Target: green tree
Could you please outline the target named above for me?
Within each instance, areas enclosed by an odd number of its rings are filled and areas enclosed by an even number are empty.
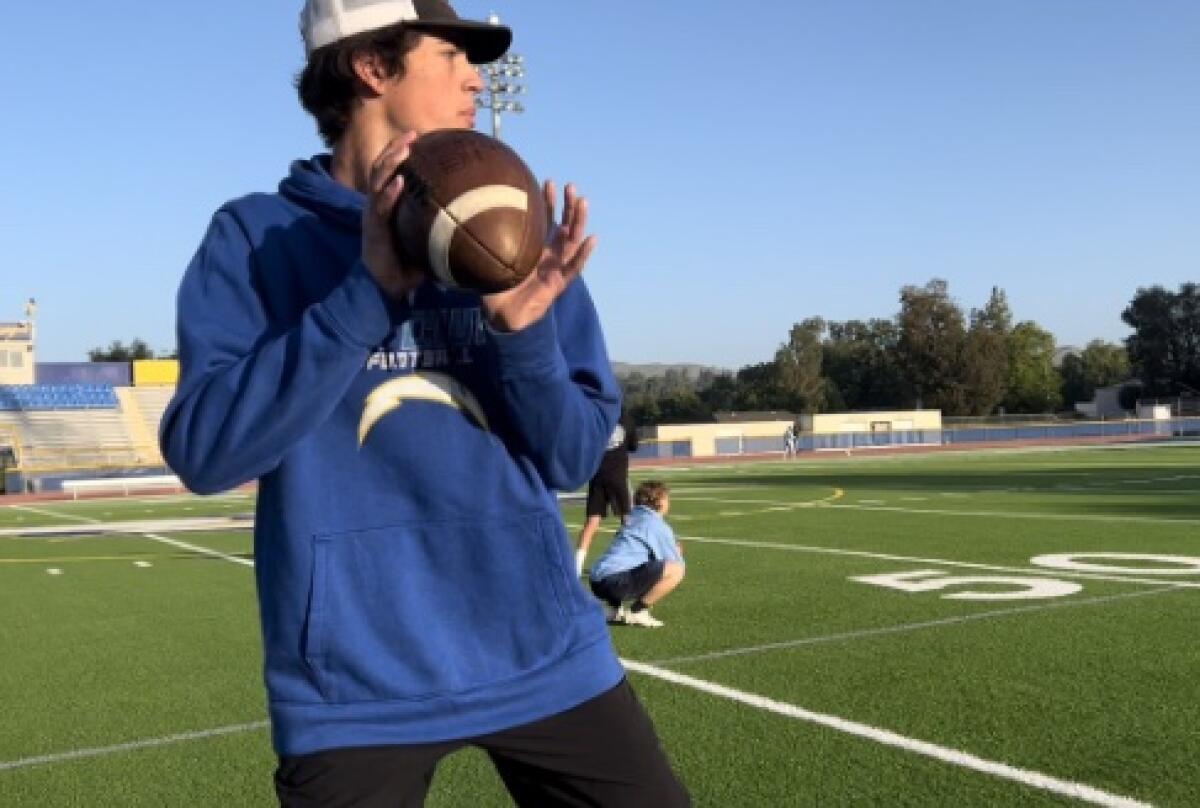
[[[1004,401],[1007,411],[1022,413],[1042,413],[1056,411],[1061,404],[1061,378],[1053,366],[1053,361],[1056,344],[1053,335],[1041,328],[1036,323],[1025,321],[1015,326],[1010,337],[1008,388]]]
[[[905,286],[900,292],[901,308],[898,319],[897,363],[910,386],[910,402],[917,407],[939,408],[947,415],[965,414],[967,408],[964,387],[961,376],[962,359],[966,338],[963,314],[950,297],[946,280],[933,279],[923,287]]]
[[[698,396],[705,405],[709,413],[726,412],[736,409],[738,390],[737,380],[731,373],[715,374],[710,383],[699,388]]]
[[[779,385],[787,395],[786,410],[811,413],[820,411],[825,401],[824,393],[825,381],[822,375],[822,336],[825,330],[825,322],[820,318],[809,318],[791,328],[788,341],[777,350],[775,360]]]
[[[120,341],[114,341],[106,348],[97,347],[88,351],[89,362],[123,362],[156,358],[154,352],[150,349],[149,345],[139,338],[135,338],[127,347]]]
[[[1062,392],[1064,406],[1071,408],[1078,401],[1091,401],[1097,388],[1106,387],[1126,381],[1130,378],[1131,370],[1127,352],[1123,346],[1099,340],[1092,340],[1078,356],[1069,355],[1064,357],[1060,372],[1063,381]]]
[[[1082,368],[1085,380],[1094,388],[1110,386],[1129,379],[1131,369],[1127,351],[1123,346],[1101,340],[1093,340],[1086,346],[1081,355]]]
[[[1068,354],[1063,357],[1060,369],[1060,376],[1062,381],[1061,394],[1064,408],[1073,409],[1078,402],[1090,401],[1094,396],[1095,387],[1088,384],[1085,375],[1081,356],[1073,354]]]
[[[988,302],[983,309],[972,310],[964,345],[962,373],[964,400],[967,415],[989,415],[1003,399],[1007,387],[1009,367],[1009,344],[1012,327],[1012,317],[1005,293],[997,287],[993,287]]]
[[[738,393],[733,409],[739,411],[780,410],[787,409],[790,396],[780,383],[777,363],[772,361],[745,366],[738,371],[737,376]]]
[[[1148,289],[1139,288],[1134,298],[1122,314],[1122,320],[1135,331],[1125,342],[1132,370],[1143,382],[1145,396],[1172,396],[1182,392],[1200,390],[1200,288],[1194,283],[1184,283],[1176,294],[1157,285]]]
[[[900,332],[894,320],[873,319],[867,322],[855,320],[829,323],[828,336],[823,345],[823,371],[826,378],[827,406],[833,410],[864,410],[897,408],[908,396],[908,387],[896,363],[896,348]]]

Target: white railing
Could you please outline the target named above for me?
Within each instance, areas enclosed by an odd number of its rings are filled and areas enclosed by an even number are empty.
[[[165,490],[182,491],[184,486],[176,475],[159,475],[151,476],[63,480],[61,490],[71,494],[73,499],[78,499],[80,494],[110,492],[120,492],[126,495],[131,493],[152,490]]]

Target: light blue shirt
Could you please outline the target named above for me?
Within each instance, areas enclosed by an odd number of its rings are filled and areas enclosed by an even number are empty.
[[[591,580],[597,581],[612,575],[634,569],[652,560],[684,562],[678,551],[673,531],[660,514],[648,506],[641,505],[636,507],[600,559],[593,565],[590,575]]]

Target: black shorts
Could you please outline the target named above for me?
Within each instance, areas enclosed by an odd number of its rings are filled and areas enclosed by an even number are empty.
[[[665,566],[663,561],[650,561],[635,568],[590,582],[593,594],[614,608],[619,607],[624,602],[641,598],[662,579]]]
[[[275,776],[276,791],[282,808],[315,808],[334,805],[358,808],[417,808],[423,804],[440,759],[467,746],[479,747],[487,753],[517,806],[602,806],[614,808],[684,808],[691,803],[686,790],[672,770],[651,723],[627,681],[623,680],[615,688],[564,713],[520,727],[477,738],[442,743],[338,749],[296,757],[281,757]]]
[[[618,517],[623,517],[631,512],[631,501],[627,473],[620,470],[609,471],[602,469],[589,483],[586,505],[586,516],[608,517],[609,509]]]

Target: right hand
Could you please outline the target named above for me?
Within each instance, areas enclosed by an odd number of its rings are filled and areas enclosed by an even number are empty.
[[[362,228],[362,260],[374,279],[387,295],[400,300],[424,281],[424,275],[420,270],[403,267],[397,254],[391,228],[391,217],[404,185],[398,166],[409,156],[409,147],[418,135],[412,131],[391,140],[373,164],[370,173],[370,190],[363,215]]]

